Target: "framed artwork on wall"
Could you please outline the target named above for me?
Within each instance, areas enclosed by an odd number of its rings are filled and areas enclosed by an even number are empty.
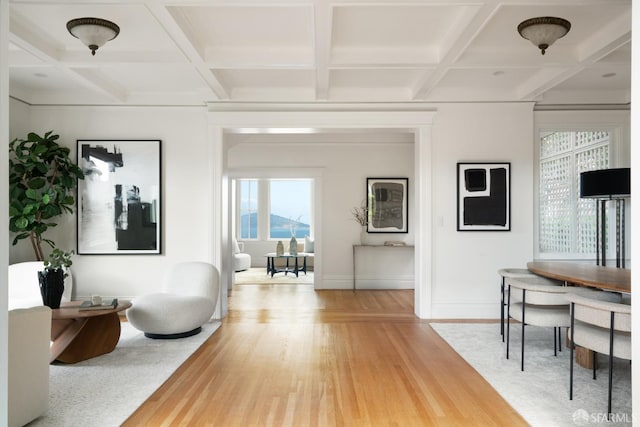
[[[83,255],[98,254],[161,254],[161,149],[160,140],[77,140],[78,164],[82,169],[86,179],[78,181],[77,238],[78,253]]]
[[[503,163],[457,163],[457,231],[510,231],[510,162]]]
[[[408,178],[367,178],[367,209],[368,215],[367,232],[372,233],[408,233]]]

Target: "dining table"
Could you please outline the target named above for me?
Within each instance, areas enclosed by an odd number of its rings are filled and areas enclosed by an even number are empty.
[[[631,270],[627,269],[589,264],[576,262],[556,261],[532,261],[527,264],[527,269],[536,274],[553,279],[564,281],[569,284],[631,294]]]

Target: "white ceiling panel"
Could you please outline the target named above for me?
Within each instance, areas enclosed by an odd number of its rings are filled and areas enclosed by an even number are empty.
[[[303,2],[296,0],[155,0],[151,1],[73,0],[10,0],[10,95],[31,104],[199,105],[220,101],[388,102],[505,101],[529,101],[559,104],[596,103],[629,103],[631,82],[631,0],[594,0],[574,2],[551,0],[541,3],[536,0],[480,0],[476,2],[425,0],[406,2],[347,0],[337,3],[326,0]],[[572,21],[571,31],[548,49],[545,55],[515,31],[521,20],[537,16],[558,16]],[[120,25],[121,33],[91,56],[89,49],[67,32],[66,21],[83,16],[105,18]]]
[[[174,16],[184,32],[206,61],[215,65],[221,63],[229,64],[235,60],[256,65],[266,62],[295,64],[301,62],[300,57],[304,58],[304,62],[308,64],[313,56],[313,10],[307,6],[273,6],[269,7],[227,6],[194,6],[192,7],[170,7],[169,11]],[[259,55],[259,59],[254,59],[252,55]],[[270,60],[271,54],[277,58]]]

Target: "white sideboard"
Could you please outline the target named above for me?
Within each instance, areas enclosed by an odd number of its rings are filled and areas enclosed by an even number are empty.
[[[414,289],[414,246],[410,245],[400,246],[374,245],[353,245],[353,289]]]

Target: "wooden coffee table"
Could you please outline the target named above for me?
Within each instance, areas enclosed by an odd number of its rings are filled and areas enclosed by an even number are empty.
[[[65,363],[74,363],[108,353],[114,350],[119,340],[121,329],[120,321],[118,313],[131,307],[131,303],[127,301],[121,301],[116,308],[110,309],[80,311],[78,307],[82,301],[74,301],[61,304],[61,308],[52,310],[51,350],[50,362],[58,361]]]

